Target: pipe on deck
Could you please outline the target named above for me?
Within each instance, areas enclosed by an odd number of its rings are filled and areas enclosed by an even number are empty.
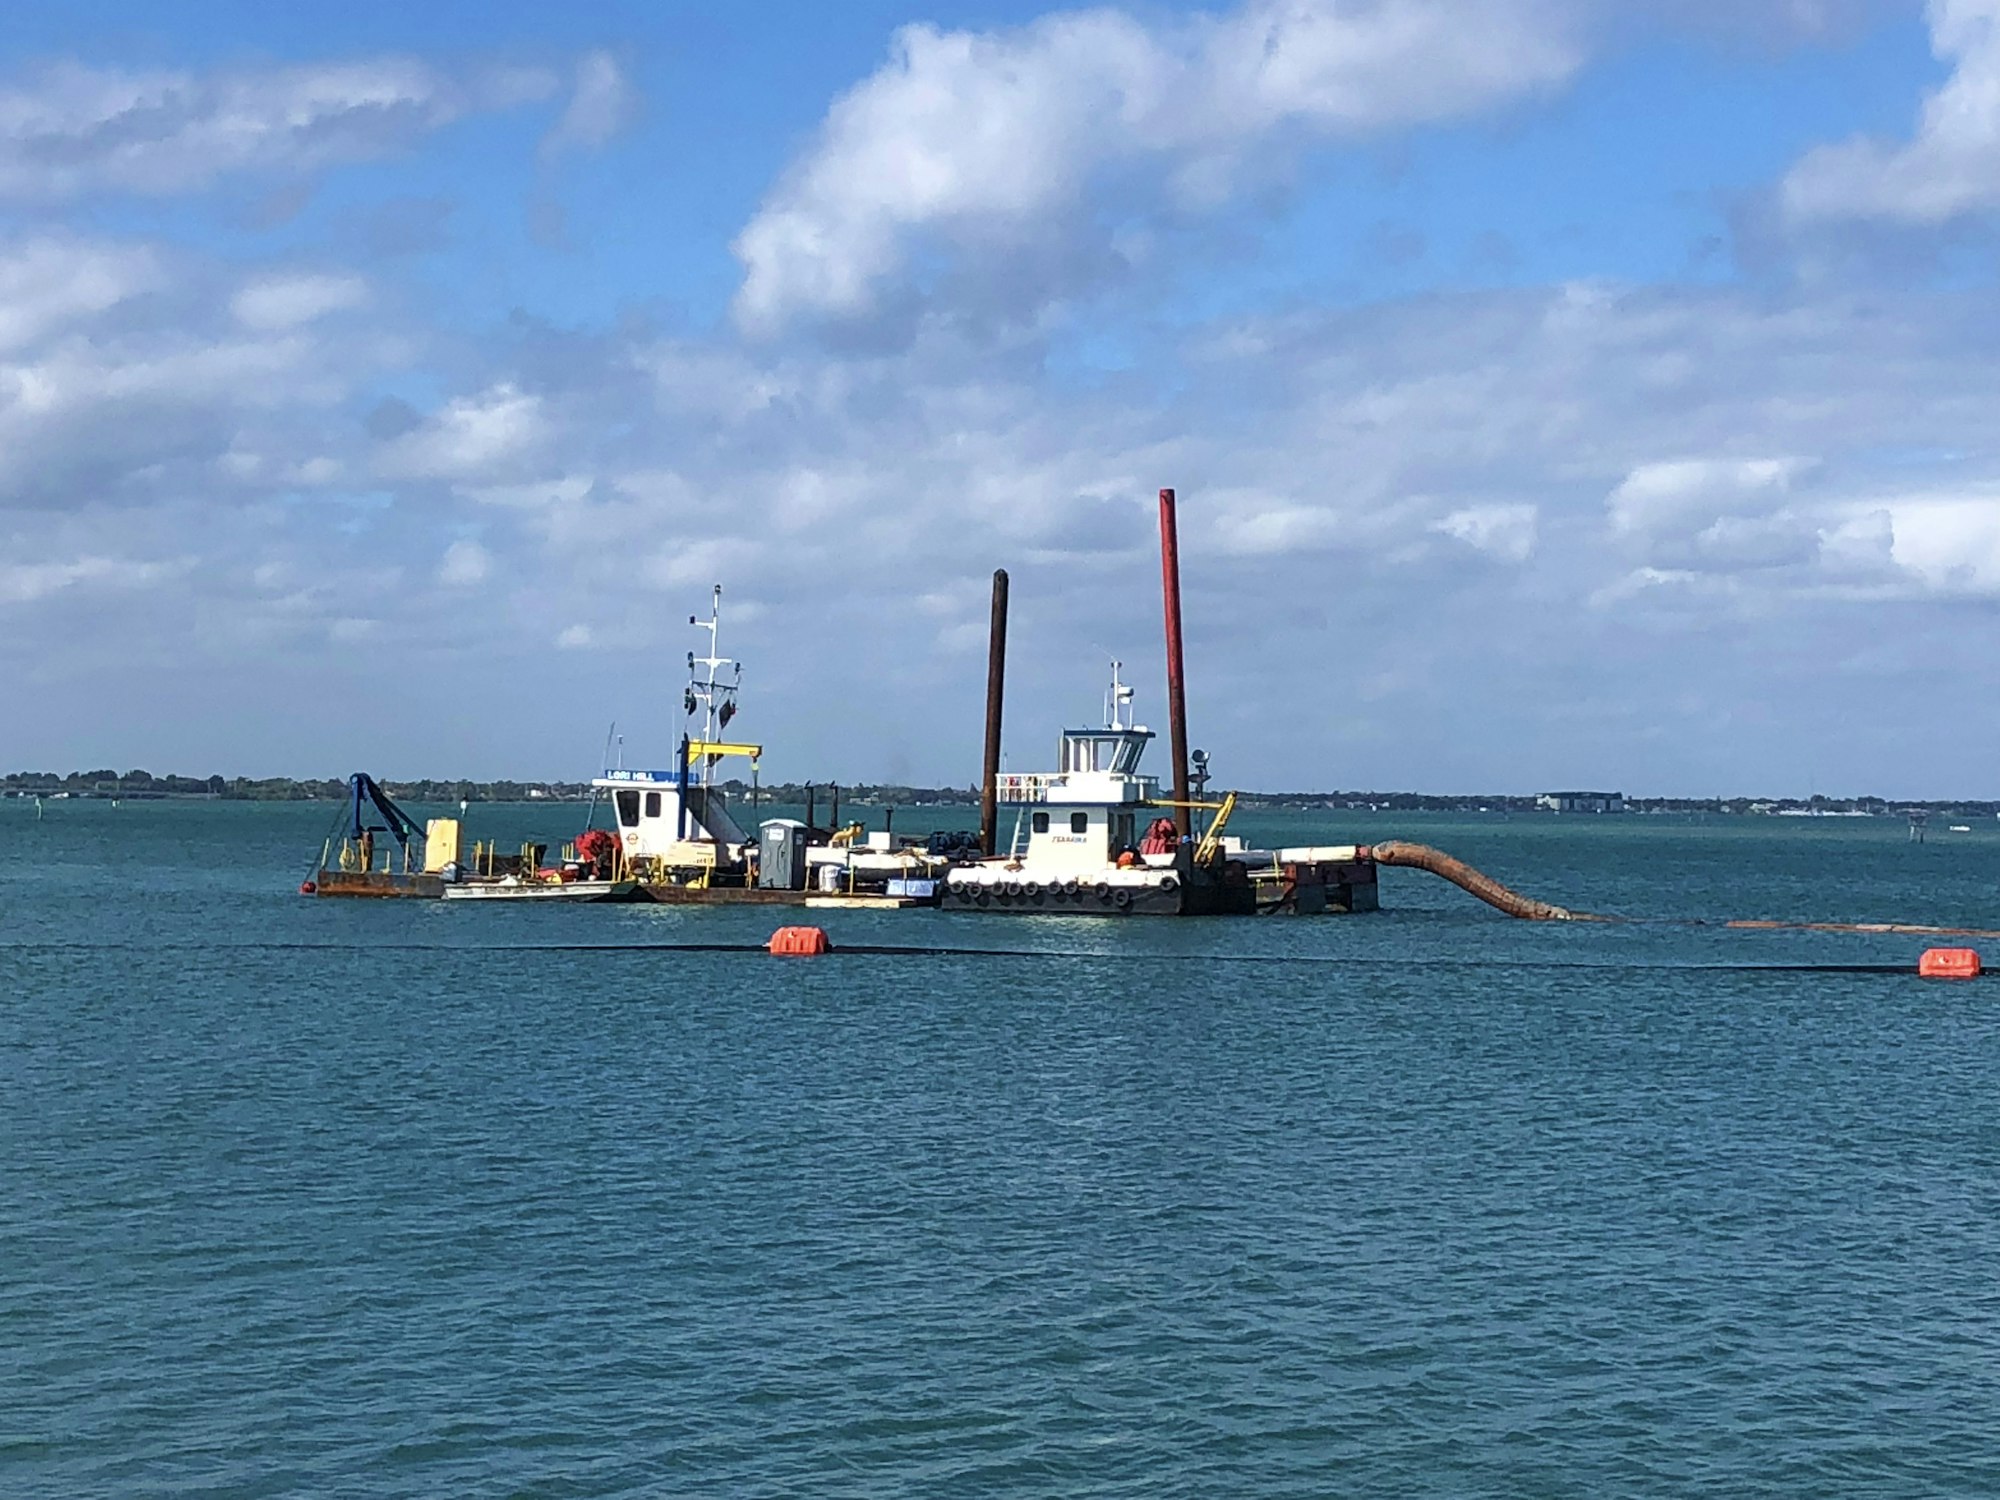
[[[1374,846],[1373,853],[1376,864],[1421,869],[1445,879],[1511,917],[1533,921],[1610,922],[1618,919],[1574,911],[1522,895],[1454,857],[1427,845],[1400,841],[1392,841]]]

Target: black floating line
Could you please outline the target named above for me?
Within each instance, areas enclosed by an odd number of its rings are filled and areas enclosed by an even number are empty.
[[[1183,965],[1341,966],[1355,968],[1557,971],[1642,973],[1798,973],[1880,975],[1915,975],[1914,963],[1688,963],[1427,957],[1417,960],[1398,956],[1306,954],[1211,954],[1149,954],[1150,958]],[[556,954],[769,953],[767,943],[692,943],[510,944],[486,946],[454,944],[283,942],[218,944],[94,944],[51,942],[47,943],[0,943],[0,951],[110,952],[156,951],[247,952],[417,952],[479,955],[548,953]],[[835,944],[825,954],[804,956],[955,957],[1131,962],[1133,953],[859,944]]]

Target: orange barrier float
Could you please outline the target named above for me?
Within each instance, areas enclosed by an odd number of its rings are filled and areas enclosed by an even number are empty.
[[[787,926],[777,929],[769,941],[768,953],[780,956],[813,956],[826,954],[833,948],[825,930],[815,926]]]
[[[1920,976],[1926,978],[1971,979],[1979,977],[1982,971],[1980,956],[1976,950],[1968,948],[1934,948],[1925,951],[1920,958],[1918,969]]]

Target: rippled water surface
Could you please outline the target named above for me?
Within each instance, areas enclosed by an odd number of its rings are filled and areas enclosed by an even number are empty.
[[[524,945],[761,940],[769,913],[622,908],[523,911],[303,900],[291,894],[329,812],[325,807],[0,804],[10,858],[0,882],[0,1494],[49,1495],[1993,1496],[2000,1480],[2000,986],[1719,965],[1914,962],[1920,939],[1513,925],[1414,871],[1384,872],[1386,912],[1358,919],[1123,923],[926,913],[833,915],[835,941],[1036,949],[1005,958],[522,951]],[[1551,900],[1645,915],[1898,918],[2000,925],[2000,830],[1908,843],[1893,825],[1321,816],[1250,827],[1291,837],[1427,838]],[[508,837],[570,812],[497,810]]]

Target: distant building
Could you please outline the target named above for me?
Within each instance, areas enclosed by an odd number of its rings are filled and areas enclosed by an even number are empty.
[[[1564,813],[1621,813],[1625,811],[1625,798],[1618,792],[1572,791],[1542,793],[1536,797],[1537,808]]]

